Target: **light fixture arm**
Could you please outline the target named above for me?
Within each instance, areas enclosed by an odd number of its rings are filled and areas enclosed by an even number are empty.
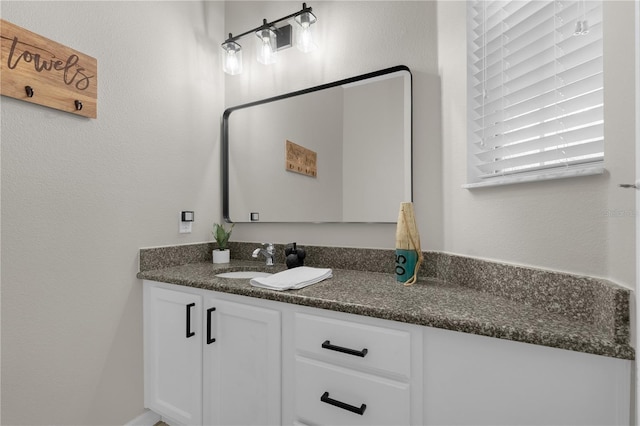
[[[238,35],[234,36],[230,32],[228,39],[225,40],[225,43],[234,42],[247,35],[254,33],[259,30],[264,29],[269,29],[278,30],[274,25],[283,21],[288,20],[306,12],[312,13],[312,7],[308,7],[304,2],[301,10],[273,21],[269,22],[265,19],[263,19],[263,24],[253,29],[247,31]]]

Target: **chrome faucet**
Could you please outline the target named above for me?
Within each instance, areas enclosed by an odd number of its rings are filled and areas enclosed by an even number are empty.
[[[274,264],[275,252],[275,248],[273,243],[263,243],[262,245],[268,247],[264,248],[258,248],[253,251],[252,256],[253,258],[257,258],[261,254],[265,255],[266,261],[266,266],[273,266]]]

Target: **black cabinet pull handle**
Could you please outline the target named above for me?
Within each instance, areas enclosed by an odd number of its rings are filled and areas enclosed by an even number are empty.
[[[217,309],[213,307],[207,310],[207,344],[211,344],[217,340],[215,338],[211,338],[211,313]]]
[[[322,343],[322,348],[335,351],[352,355],[361,357],[365,357],[369,351],[365,348],[360,351],[339,346],[331,345],[329,340],[327,340]]]
[[[326,403],[343,409],[360,415],[363,415],[366,409],[366,404],[361,404],[360,408],[342,402],[334,399],[330,398],[328,392],[324,392],[324,394],[320,397],[321,401]]]
[[[195,303],[191,303],[186,305],[186,338],[189,338],[195,335],[195,334],[196,333],[191,331],[191,307],[195,307]]]

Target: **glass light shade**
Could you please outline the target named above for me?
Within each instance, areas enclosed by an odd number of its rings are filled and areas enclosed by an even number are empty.
[[[256,31],[257,38],[256,47],[257,58],[258,62],[267,65],[275,63],[276,59],[277,46],[276,33],[272,30],[268,28]]]
[[[221,47],[223,52],[223,71],[228,74],[232,75],[236,75],[241,73],[243,68],[242,57],[242,50],[241,46],[237,43],[233,41],[228,41],[230,42],[223,43]]]
[[[312,26],[317,20],[314,14],[310,12],[303,12],[295,17],[295,20],[298,24],[296,42],[298,49],[306,53],[315,50],[317,47],[313,39]]]

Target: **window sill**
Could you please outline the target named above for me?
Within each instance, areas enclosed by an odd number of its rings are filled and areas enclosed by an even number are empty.
[[[489,179],[484,181],[464,184],[461,188],[468,189],[474,189],[478,188],[508,185],[520,183],[524,183],[559,179],[582,176],[600,175],[605,173],[605,169],[603,165],[598,165],[598,166],[574,168],[575,169],[565,169],[561,171],[548,172],[528,175],[515,175]]]

